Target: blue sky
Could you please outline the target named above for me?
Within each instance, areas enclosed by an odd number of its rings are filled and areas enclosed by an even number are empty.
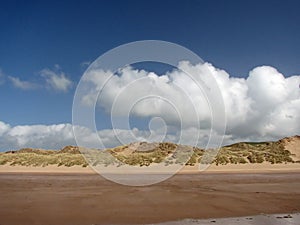
[[[214,1],[155,1],[0,1],[0,64],[1,72],[0,99],[1,103],[0,114],[0,120],[11,126],[41,124],[48,125],[72,122],[72,102],[76,85],[85,69],[84,63],[93,61],[99,56],[110,49],[129,42],[149,39],[162,40],[176,43],[188,48],[198,54],[205,61],[211,63],[217,68],[223,69],[232,77],[247,78],[253,68],[264,65],[271,66],[275,68],[286,77],[300,74],[299,60],[300,56],[300,16],[299,12],[300,2],[295,0],[281,1],[276,0],[268,1]],[[59,89],[45,79],[51,76],[45,75],[45,70],[51,71],[73,82],[65,90]],[[17,78],[22,81],[27,81],[35,86],[29,86],[26,90],[14,86],[10,77]],[[153,70],[160,74],[163,67],[149,66],[148,70]]]

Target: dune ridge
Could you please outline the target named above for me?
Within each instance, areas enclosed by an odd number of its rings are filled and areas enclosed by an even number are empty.
[[[257,165],[294,164],[293,168],[300,167],[300,136],[296,136],[283,138],[277,141],[261,142],[241,142],[226,146],[220,148],[218,154],[212,161],[212,167],[224,168],[224,166],[233,168],[237,165],[236,167],[251,167],[243,165],[249,165],[253,164]],[[131,165],[148,166],[155,163],[165,162],[166,166],[176,163],[180,163],[186,166],[192,168],[196,166],[200,163],[205,163],[203,157],[205,150],[200,148],[169,143],[157,143],[137,142],[126,145],[104,150],[104,152],[108,152],[116,159],[118,159],[118,163]],[[40,167],[58,166],[56,167],[88,167],[88,164],[80,151],[80,148],[75,146],[67,146],[59,150],[47,150],[41,149],[25,148],[18,150],[11,150],[0,153],[0,166],[4,167],[13,166]],[[185,153],[191,153],[189,159],[185,161]],[[206,150],[209,154],[210,149]]]

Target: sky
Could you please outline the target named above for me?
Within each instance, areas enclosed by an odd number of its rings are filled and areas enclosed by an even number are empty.
[[[83,74],[90,64],[107,51],[120,45],[135,41],[146,40],[162,40],[182,45],[199,55],[205,63],[201,65],[179,63],[179,67],[205,77],[204,71],[208,71],[214,78],[220,87],[226,111],[227,128],[225,133],[224,144],[242,140],[257,141],[263,139],[275,139],[300,133],[299,79],[300,71],[300,15],[298,11],[300,4],[297,0],[279,1],[224,1],[153,1],[0,1],[0,151],[24,147],[59,148],[68,144],[75,144],[72,128],[72,107],[75,90]],[[183,94],[174,87],[175,83],[183,88],[191,84],[190,80],[182,78],[184,74],[161,65],[150,64],[136,66],[123,69],[119,78],[115,77],[104,94],[104,101],[99,100],[96,120],[99,134],[106,146],[114,146],[120,144],[112,134],[110,121],[111,107],[120,85],[129,84],[125,74],[134,74],[139,77],[144,77],[145,81],[124,96],[125,99],[139,90],[148,90],[150,86],[155,93],[171,99],[180,107],[186,100],[181,99]],[[171,112],[155,100],[149,100],[148,104],[135,107],[130,118],[139,141],[149,135],[148,122],[154,117],[165,118],[170,133],[166,140],[178,142],[178,118],[173,117]],[[204,145],[207,141],[209,119],[206,105],[200,97],[201,93],[190,91],[186,94],[193,99],[199,98],[199,102],[192,103],[197,106],[196,113],[204,127],[200,133],[201,141],[200,145]],[[189,137],[196,132],[192,115],[183,131]],[[120,128],[124,142],[132,141],[127,131]],[[154,120],[155,137],[160,138],[159,131]],[[93,71],[100,77],[107,76],[103,71]],[[102,81],[92,78],[96,89]],[[222,131],[214,130],[217,136],[223,136]],[[92,131],[85,130],[86,136],[92,136]],[[184,113],[187,107],[180,109]],[[165,88],[171,92],[167,93]]]

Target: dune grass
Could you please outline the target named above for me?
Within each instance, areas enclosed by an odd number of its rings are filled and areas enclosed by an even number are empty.
[[[84,167],[88,166],[85,157],[94,166],[101,164],[108,165],[117,163],[120,167],[122,164],[142,166],[148,166],[153,163],[159,163],[164,162],[166,166],[174,163],[178,164],[192,166],[199,162],[204,163],[213,163],[217,165],[253,163],[259,163],[268,162],[272,164],[285,163],[299,163],[299,161],[295,161],[291,158],[292,154],[287,150],[285,150],[284,145],[280,142],[268,142],[250,143],[245,142],[231,145],[220,148],[218,152],[213,149],[205,150],[195,147],[186,146],[169,143],[156,143],[151,149],[143,148],[147,150],[131,149],[128,145],[121,146],[104,151],[88,151],[84,158],[77,147],[67,146],[59,151],[51,150],[29,149],[22,149],[18,151],[11,151],[4,153],[0,153],[0,165],[42,166],[54,165],[70,167],[75,165]],[[141,142],[140,146],[148,144]],[[102,154],[106,152],[111,154]]]
[[[0,153],[0,165],[3,165],[8,164],[14,166],[14,165],[29,166],[40,166],[44,167],[50,165],[54,165],[71,167],[76,165],[85,167],[88,165],[82,155],[78,154],[63,153],[57,154],[47,154],[27,153]]]

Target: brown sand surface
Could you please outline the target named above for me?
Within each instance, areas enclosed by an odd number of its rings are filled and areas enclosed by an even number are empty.
[[[144,187],[133,187],[116,184],[106,180],[98,175],[89,173],[2,173],[0,175],[0,224],[8,225],[13,224],[23,225],[73,224],[142,224],[181,220],[187,218],[215,218],[254,215],[262,213],[291,213],[300,211],[300,173],[296,172],[290,173],[217,173],[179,174],[161,183]]]

